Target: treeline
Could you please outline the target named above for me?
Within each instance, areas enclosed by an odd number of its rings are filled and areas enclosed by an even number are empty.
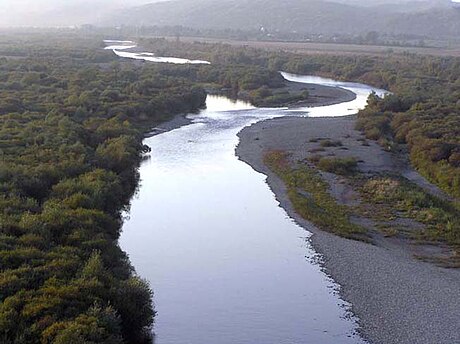
[[[197,37],[225,39],[244,41],[275,42],[320,43],[343,44],[376,45],[395,47],[423,47],[427,45],[425,36],[398,34],[380,34],[373,30],[366,32],[352,34],[343,32],[336,32],[328,34],[320,33],[310,33],[291,31],[269,30],[268,28],[238,29],[199,28],[187,27],[179,25],[171,26],[124,26],[121,28],[102,28],[89,25],[78,29],[82,32],[86,32],[94,34],[104,32],[107,37],[112,35],[135,36],[139,36],[167,37],[180,39],[184,37],[191,38]]]
[[[150,64],[137,66],[130,63],[106,62],[115,60],[112,53],[102,51],[92,43],[87,46],[78,42],[45,43],[41,46],[32,39],[30,43],[3,43],[1,52],[13,52],[22,58],[0,58],[0,337],[0,343],[52,343],[57,344],[80,343],[141,343],[149,341],[155,312],[152,303],[152,291],[147,283],[136,275],[126,255],[117,244],[122,223],[121,211],[127,208],[138,181],[137,168],[143,154],[149,148],[142,145],[143,134],[147,128],[178,113],[195,111],[204,105],[206,97],[204,90],[182,76],[174,76],[166,67]]]

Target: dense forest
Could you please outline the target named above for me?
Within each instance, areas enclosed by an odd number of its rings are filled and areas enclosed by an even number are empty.
[[[369,138],[377,140],[388,149],[396,151],[407,144],[413,166],[456,198],[460,195],[460,103],[460,59],[392,54],[384,57],[332,56],[304,56],[220,45],[174,42],[158,39],[141,39],[140,45],[160,55],[210,60],[212,65],[190,65],[180,66],[119,60],[112,52],[103,50],[102,37],[36,35],[7,37],[0,40],[0,260],[0,341],[7,343],[138,343],[148,342],[155,313],[150,285],[137,276],[126,255],[117,244],[122,222],[122,211],[127,209],[138,182],[137,168],[148,147],[143,146],[142,139],[152,126],[176,114],[196,111],[205,105],[206,91],[222,93],[246,99],[257,105],[279,105],[308,98],[308,94],[293,94],[283,91],[284,82],[278,71],[283,70],[304,74],[314,74],[364,82],[391,90],[394,94],[383,99],[372,96],[367,108],[358,114],[358,125]]]

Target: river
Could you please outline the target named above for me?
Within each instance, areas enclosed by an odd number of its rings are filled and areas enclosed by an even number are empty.
[[[189,114],[192,124],[146,139],[145,143],[152,148],[151,156],[140,167],[141,184],[138,193],[132,201],[129,219],[125,222],[120,242],[140,276],[148,280],[155,292],[156,319],[155,330],[157,344],[352,344],[365,343],[356,333],[357,321],[347,310],[349,306],[340,299],[336,291],[339,287],[321,269],[321,258],[312,248],[308,239],[310,234],[294,223],[280,206],[265,181],[266,177],[239,160],[234,153],[238,141],[237,133],[245,127],[259,121],[280,116],[339,116],[354,113],[364,106],[372,88],[361,84],[340,83],[325,79],[284,74],[285,79],[343,87],[357,93],[355,101],[329,106],[291,110],[255,108],[246,103],[217,96],[208,96],[207,109],[197,114]]]
[[[106,45],[105,50],[111,50],[119,57],[150,62],[157,63],[185,64],[210,64],[210,62],[202,60],[192,60],[183,58],[171,57],[163,57],[157,56],[153,53],[149,52],[141,52],[133,51],[131,50],[137,48],[137,44],[132,41],[110,40],[103,40]]]

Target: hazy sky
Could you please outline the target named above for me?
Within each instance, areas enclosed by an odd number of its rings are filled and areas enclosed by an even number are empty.
[[[66,1],[58,0],[0,0],[0,8],[4,8],[12,10],[34,10],[49,9],[55,7],[63,6],[63,4],[69,5],[88,4],[94,3],[98,4],[100,3],[108,5],[110,4],[119,6],[128,5],[136,5],[150,2],[154,1],[144,0],[95,0],[91,1],[87,0],[64,0]]]
[[[33,25],[46,25],[47,20],[50,25],[80,24],[89,20],[93,20],[107,12],[116,8],[134,6],[156,1],[154,0],[0,0],[0,26]]]

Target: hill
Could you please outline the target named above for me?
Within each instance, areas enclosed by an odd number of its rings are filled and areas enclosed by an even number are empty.
[[[238,0],[199,0],[195,1],[173,0],[131,8],[118,12],[107,20],[103,24],[141,26],[181,26],[199,29],[259,30],[263,28],[268,32],[289,32],[332,35],[337,34],[361,35],[373,31],[384,34],[399,35],[414,35],[418,37],[443,38],[457,37],[460,33],[460,10],[454,7],[450,1],[425,1],[390,3],[376,0],[365,3],[359,0],[344,3],[316,0],[289,0],[281,2],[276,0],[256,0],[249,2]]]

